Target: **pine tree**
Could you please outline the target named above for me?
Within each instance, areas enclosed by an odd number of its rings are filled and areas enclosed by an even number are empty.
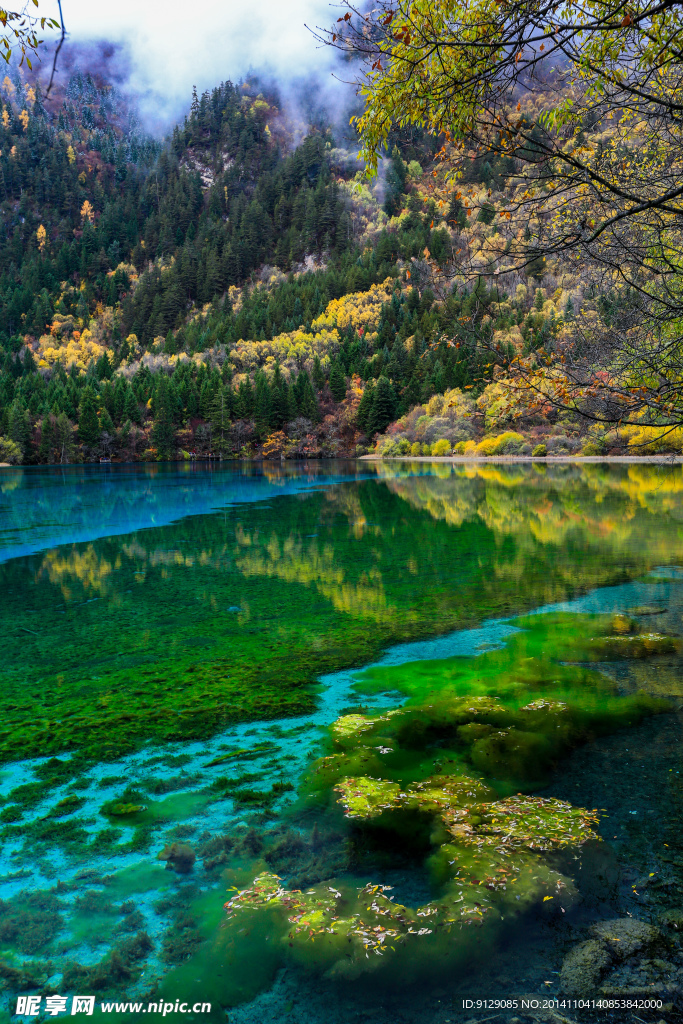
[[[344,400],[347,388],[346,379],[338,363],[336,360],[332,367],[329,378],[329,385],[332,395],[336,402],[340,402]]]
[[[316,390],[320,391],[323,387],[325,382],[325,378],[318,353],[315,353],[312,374],[312,379]]]
[[[110,414],[106,406],[102,410],[100,417],[100,424],[101,430],[111,436],[113,436],[115,432],[115,428]]]
[[[155,415],[152,433],[152,441],[160,459],[169,460],[175,456],[175,433],[173,421],[173,403],[169,379],[165,373],[160,373],[155,392]]]
[[[92,388],[88,385],[84,389],[80,400],[78,426],[80,443],[92,448],[99,443],[100,431],[95,396]]]
[[[55,426],[55,446],[57,450],[59,462],[63,464],[72,462],[74,457],[73,427],[63,411],[57,418]]]
[[[32,439],[30,419],[28,411],[20,398],[17,398],[10,408],[8,420],[8,435],[10,439],[20,446],[22,454],[22,462],[26,463],[31,461],[32,451]]]
[[[299,415],[307,418],[316,423],[320,418],[317,398],[307,372],[303,369],[298,375],[295,387],[295,391]]]
[[[229,447],[230,418],[231,410],[230,398],[232,394],[230,387],[219,387],[214,396],[211,408],[211,425],[213,440],[213,448],[221,454],[225,454]]]
[[[396,397],[392,386],[387,377],[381,375],[374,390],[372,408],[368,420],[368,434],[382,433],[395,417],[396,407]]]
[[[270,431],[272,416],[272,404],[271,393],[267,378],[263,371],[258,371],[255,380],[254,415],[255,425],[257,433],[260,437],[266,436]]]
[[[128,386],[125,395],[124,403],[123,418],[129,420],[133,423],[139,425],[141,421],[139,405],[132,387]]]
[[[41,426],[41,438],[39,450],[40,458],[42,462],[49,463],[53,462],[54,434],[54,427],[53,418],[50,414],[44,417]]]
[[[370,380],[364,389],[358,408],[356,416],[356,421],[359,429],[365,433],[369,432],[370,417],[372,410],[374,394],[374,381]]]

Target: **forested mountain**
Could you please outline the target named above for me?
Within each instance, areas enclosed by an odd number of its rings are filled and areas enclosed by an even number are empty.
[[[0,137],[0,460],[31,463],[114,457],[119,459],[189,457],[189,453],[270,457],[355,454],[369,446],[391,423],[432,398],[459,389],[446,408],[463,410],[461,391],[476,399],[461,421],[433,424],[425,407],[411,417],[421,428],[392,427],[388,441],[396,452],[428,452],[437,440],[453,446],[510,419],[494,384],[495,363],[478,342],[496,343],[502,354],[538,348],[571,317],[577,289],[548,267],[530,268],[512,295],[454,277],[449,269],[457,245],[478,253],[496,228],[496,199],[511,169],[473,152],[466,177],[482,193],[473,207],[457,198],[441,208],[429,194],[437,142],[421,136],[398,140],[374,189],[365,184],[354,156],[331,127],[317,122],[297,144],[277,96],[256,82],[227,83],[192,99],[188,114],[163,143],[148,137],[116,91],[89,74],[75,73],[59,100],[45,103],[38,86],[16,71],[3,79]],[[527,425],[548,432],[553,416],[526,409]]]

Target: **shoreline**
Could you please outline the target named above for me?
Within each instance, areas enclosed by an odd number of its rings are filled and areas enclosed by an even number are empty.
[[[367,454],[358,458],[362,461],[436,462],[457,464],[478,463],[525,463],[530,462],[543,464],[554,463],[636,463],[673,465],[683,463],[683,456],[668,455],[664,456],[548,456],[393,456],[387,457]]]

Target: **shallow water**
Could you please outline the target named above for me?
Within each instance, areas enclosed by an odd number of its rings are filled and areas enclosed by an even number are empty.
[[[14,1011],[18,994],[93,993],[98,999],[200,999],[212,1002],[211,1019],[344,1021],[370,1013],[379,1019],[450,1020],[471,1018],[458,999],[556,990],[564,951],[598,918],[632,914],[653,921],[676,905],[681,679],[677,637],[683,612],[682,470],[663,466],[484,466],[321,464],[297,466],[147,466],[0,470],[0,575],[5,658],[2,666],[0,910],[0,960],[6,1015]],[[285,888],[335,887],[352,894],[369,882],[393,885],[394,900],[411,909],[430,906],[444,884],[406,830],[390,841],[342,816],[330,784],[314,784],[316,759],[334,750],[329,727],[343,715],[376,716],[467,692],[464,671],[483,678],[482,692],[505,700],[496,665],[521,674],[530,656],[553,659],[566,698],[602,701],[599,718],[538,769],[538,743],[512,769],[502,760],[491,770],[473,748],[447,747],[460,772],[483,775],[501,797],[518,790],[601,810],[597,830],[604,843],[579,844],[574,865],[549,858],[576,893],[561,915],[530,890],[497,929],[479,928],[465,957],[460,932],[392,973],[389,950],[370,990],[356,965],[353,992],[339,988],[339,961],[288,948],[278,920],[251,911],[245,937],[237,937],[222,904],[264,871],[279,875]],[[399,735],[402,753],[361,755],[369,778],[426,779],[447,749],[439,738],[412,755]],[[629,729],[617,704],[640,691],[668,703],[639,710]],[[616,646],[589,647],[594,629],[616,614]],[[533,620],[508,621],[528,611],[547,612],[548,636],[533,642]],[[625,787],[632,753],[646,762]],[[679,968],[659,950],[667,976]]]

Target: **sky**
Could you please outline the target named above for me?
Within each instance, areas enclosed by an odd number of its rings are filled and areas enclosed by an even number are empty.
[[[168,124],[188,107],[193,84],[201,92],[229,78],[235,81],[250,70],[265,71],[284,82],[316,71],[322,89],[333,92],[337,87],[331,74],[333,51],[319,45],[305,26],[328,26],[340,15],[336,8],[324,0],[212,0],[122,0],[61,0],[64,22],[70,39],[81,44],[101,40],[123,44],[129,55],[129,88],[136,94],[147,123]],[[41,0],[39,13],[58,17],[57,0]]]

